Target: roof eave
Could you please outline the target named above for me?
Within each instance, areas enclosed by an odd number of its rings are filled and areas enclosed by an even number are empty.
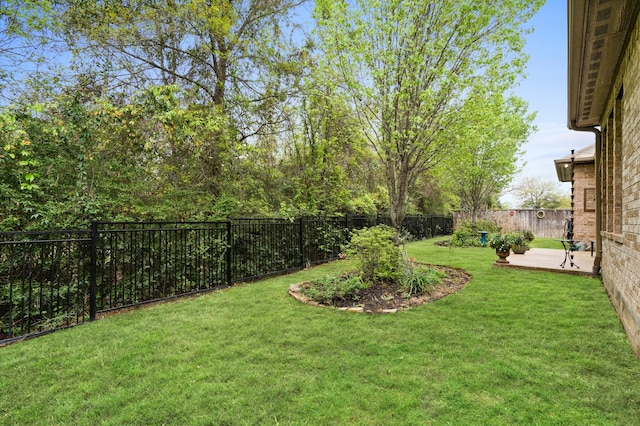
[[[629,38],[629,34],[635,23],[640,9],[640,2],[633,0],[568,0],[567,5],[568,81],[568,127],[577,130],[599,125],[612,90],[612,85],[618,69],[623,50]]]
[[[585,10],[585,1],[568,0],[567,5],[567,20],[568,30],[567,39],[568,65],[567,69],[568,73],[567,79],[568,101],[568,127],[572,128],[577,125],[578,97],[580,84],[581,68],[583,49],[584,28],[585,22],[584,16]]]

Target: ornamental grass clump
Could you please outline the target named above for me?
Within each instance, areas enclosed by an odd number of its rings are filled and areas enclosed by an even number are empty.
[[[401,283],[405,292],[409,297],[426,293],[430,294],[441,283],[446,274],[435,269],[422,266],[415,266],[410,264],[401,278]]]

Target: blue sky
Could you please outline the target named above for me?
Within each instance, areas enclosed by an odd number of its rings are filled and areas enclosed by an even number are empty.
[[[525,177],[533,177],[558,182],[553,160],[569,155],[572,148],[577,150],[595,142],[594,134],[572,131],[567,128],[567,10],[566,0],[548,0],[528,25],[534,27],[534,32],[528,35],[525,51],[529,56],[526,77],[514,93],[528,102],[530,111],[537,111],[537,117],[535,121],[538,131],[530,136],[528,141],[524,147],[526,164],[514,180],[515,184]],[[517,207],[517,202],[513,196],[506,194],[500,199],[511,207]],[[570,191],[570,184],[562,184],[558,187],[568,195]]]

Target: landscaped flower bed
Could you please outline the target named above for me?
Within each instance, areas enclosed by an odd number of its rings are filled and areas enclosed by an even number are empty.
[[[291,285],[288,293],[301,302],[316,306],[331,307],[354,312],[383,313],[389,313],[421,305],[428,302],[436,300],[460,290],[468,283],[471,277],[468,273],[461,269],[443,266],[416,264],[431,269],[441,274],[440,282],[429,286],[423,291],[416,294],[408,294],[406,286],[401,283],[383,282],[375,282],[351,292],[337,294],[333,297],[311,297],[319,292],[312,290],[318,282],[305,282]]]
[[[417,263],[403,255],[402,240],[393,228],[382,225],[355,232],[345,252],[355,261],[356,269],[341,276],[331,276],[293,286],[290,293],[305,302],[323,306],[331,306],[343,309],[366,312],[392,312],[439,298],[460,288],[469,280],[469,275],[455,269]]]

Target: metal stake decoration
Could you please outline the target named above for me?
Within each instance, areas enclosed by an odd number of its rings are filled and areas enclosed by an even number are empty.
[[[574,195],[575,197],[574,190],[575,190],[574,185],[574,149],[572,149],[571,152],[571,204],[570,217],[570,221],[567,234],[567,239],[570,240],[570,245],[574,243],[573,239],[574,233],[573,234],[574,224]]]
[[[565,257],[560,266],[564,268],[568,259],[571,267],[581,268],[573,262],[575,246],[573,227],[574,225],[574,198],[575,194],[574,181],[574,151],[572,148],[571,153],[570,161],[571,171],[571,205],[570,216],[566,223],[566,232],[565,239],[561,240],[565,253]]]

